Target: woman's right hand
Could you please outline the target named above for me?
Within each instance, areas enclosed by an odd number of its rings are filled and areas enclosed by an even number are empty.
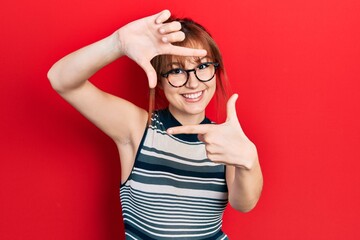
[[[115,33],[119,43],[119,46],[122,52],[137,63],[146,73],[149,83],[149,88],[154,88],[157,83],[157,76],[155,71],[150,62],[152,58],[158,55],[165,54],[187,56],[206,56],[206,50],[181,47],[172,45],[175,42],[184,41],[185,35],[181,30],[181,24],[175,21],[166,23],[164,23],[171,15],[170,10],[165,10],[154,15],[137,20],[130,23],[121,28]]]

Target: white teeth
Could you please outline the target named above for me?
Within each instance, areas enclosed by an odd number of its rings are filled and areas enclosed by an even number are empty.
[[[190,99],[195,99],[201,96],[203,92],[202,91],[200,92],[188,94],[183,94],[184,97]]]

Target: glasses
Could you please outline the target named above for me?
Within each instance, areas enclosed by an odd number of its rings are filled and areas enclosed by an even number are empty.
[[[196,68],[187,70],[180,68],[175,68],[163,74],[161,74],[161,76],[167,79],[170,85],[176,88],[182,87],[183,86],[188,82],[189,78],[190,72],[194,72],[195,75],[198,80],[202,82],[206,82],[211,80],[215,76],[216,70],[219,66],[219,63],[213,62],[206,62],[199,64]]]

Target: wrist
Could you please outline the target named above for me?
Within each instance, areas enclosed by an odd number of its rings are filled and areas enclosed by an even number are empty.
[[[124,53],[120,39],[118,35],[118,31],[115,32],[102,40],[102,48],[103,53],[106,53],[106,56],[110,59],[108,60],[113,61],[117,59],[124,55]]]
[[[246,164],[240,165],[236,165],[235,168],[236,175],[241,176],[247,175],[250,174],[250,175],[257,171],[259,167],[259,161],[257,157],[256,158],[249,160],[248,160]]]
[[[115,54],[117,54],[119,57],[122,56],[126,55],[125,46],[125,40],[124,35],[122,29],[123,28],[120,28],[111,35],[110,35],[112,47]]]

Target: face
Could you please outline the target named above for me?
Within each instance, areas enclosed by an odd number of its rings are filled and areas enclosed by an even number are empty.
[[[162,87],[165,95],[169,103],[169,111],[173,114],[175,118],[183,124],[197,124],[203,120],[205,116],[205,109],[208,104],[214,95],[216,88],[216,74],[210,81],[204,82],[199,81],[196,77],[194,71],[188,73],[189,77],[187,82],[184,86],[176,88],[170,85],[167,79],[163,77],[161,80]],[[169,69],[182,68],[186,70],[196,68],[203,63],[213,61],[209,58],[205,57],[200,59],[187,58],[184,63],[179,63],[174,60],[169,67]]]

